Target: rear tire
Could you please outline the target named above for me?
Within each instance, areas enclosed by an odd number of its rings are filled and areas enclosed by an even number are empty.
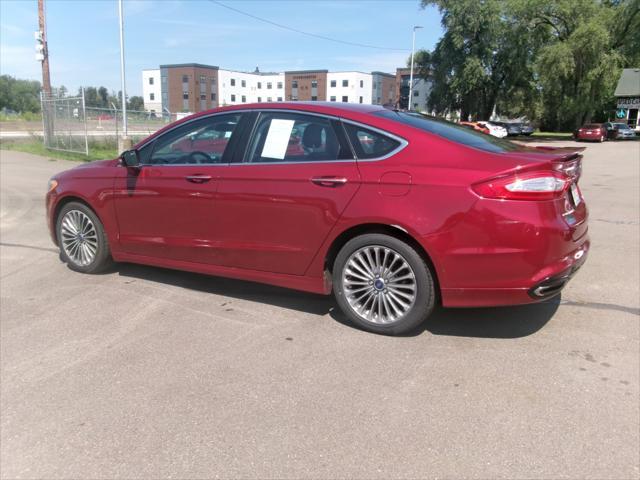
[[[112,264],[108,241],[102,224],[96,214],[87,206],[78,202],[70,202],[63,206],[56,219],[56,232],[61,254],[61,259],[67,264],[70,269],[83,273],[97,273],[104,270]]]
[[[381,234],[365,234],[354,238],[346,243],[337,255],[333,267],[333,285],[335,298],[342,311],[352,323],[365,330],[376,333],[388,335],[399,335],[409,333],[423,323],[433,310],[435,303],[435,288],[432,273],[422,256],[410,245],[392,236]]]

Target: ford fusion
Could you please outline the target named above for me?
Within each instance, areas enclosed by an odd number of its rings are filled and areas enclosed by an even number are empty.
[[[333,293],[345,316],[362,329],[385,334],[403,334],[423,323],[438,303],[446,308],[511,305],[541,301],[557,294],[586,259],[588,250],[587,209],[578,185],[582,159],[578,150],[527,148],[434,118],[372,106],[309,102],[232,106],[202,112],[169,125],[122,154],[120,158],[81,165],[52,177],[46,197],[48,223],[53,241],[60,247],[62,260],[73,270],[89,274],[103,270],[112,262],[130,262],[259,282],[326,295]]]

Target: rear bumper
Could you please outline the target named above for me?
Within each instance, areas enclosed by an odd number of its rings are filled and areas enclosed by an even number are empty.
[[[559,294],[586,261],[590,245],[589,238],[585,235],[579,247],[555,263],[543,267],[532,277],[532,281],[527,285],[519,287],[457,288],[441,288],[443,307],[489,307],[527,304],[540,302]]]
[[[582,249],[577,251],[574,255],[575,262],[568,268],[560,273],[547,278],[530,289],[529,289],[528,293],[531,298],[536,301],[545,300],[559,294],[577,272],[582,266],[586,260],[589,245],[587,243]]]

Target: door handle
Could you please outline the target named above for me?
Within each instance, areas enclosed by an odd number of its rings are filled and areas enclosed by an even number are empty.
[[[336,187],[341,186],[347,183],[349,181],[343,177],[311,177],[311,182],[317,185],[327,187]]]
[[[210,181],[212,177],[208,175],[190,175],[185,177],[186,180],[193,183],[199,183],[199,184],[208,182]]]

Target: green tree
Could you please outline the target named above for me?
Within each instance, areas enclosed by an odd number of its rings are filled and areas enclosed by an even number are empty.
[[[136,111],[143,111],[144,109],[144,101],[142,97],[140,96],[133,96],[128,98],[127,107],[129,110]]]
[[[631,49],[627,45],[638,45],[640,34],[640,4],[639,0],[618,1],[571,0],[531,0],[522,11],[522,18],[536,30],[544,33],[545,43],[536,54],[534,68],[542,103],[541,123],[547,130],[572,129],[591,120],[595,113],[604,116],[604,111],[613,106],[613,93],[622,68],[638,60],[638,52]]]
[[[17,79],[8,75],[2,75],[0,78],[0,109],[9,109],[21,113],[30,112],[35,113],[40,111],[40,96],[41,86],[39,81]]]
[[[460,110],[462,119],[474,118],[487,119],[493,111],[510,116],[523,116],[541,120],[543,127],[550,129],[570,129],[598,115],[602,116],[613,104],[613,93],[621,67],[640,65],[640,0],[422,0],[420,4],[436,6],[440,11],[445,32],[433,51],[417,57],[423,59],[417,70],[434,83],[429,106],[439,113]]]
[[[488,119],[492,114],[496,105],[506,93],[518,89],[528,89],[528,79],[531,74],[528,64],[531,54],[530,36],[523,25],[519,23],[505,6],[505,0],[422,0],[422,6],[435,5],[440,11],[445,32],[430,55],[422,57],[429,60],[428,65],[419,65],[419,71],[429,76],[433,82],[433,89],[429,103],[431,108],[440,113],[460,109],[462,119]]]

